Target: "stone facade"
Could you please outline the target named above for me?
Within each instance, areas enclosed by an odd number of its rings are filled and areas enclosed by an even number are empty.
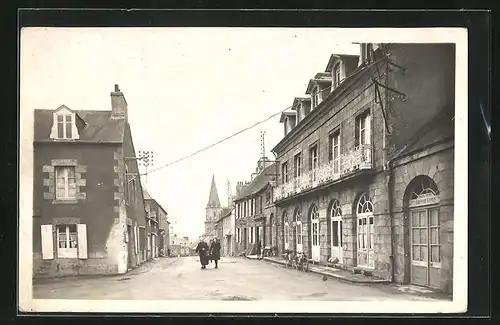
[[[112,126],[116,132],[109,132],[109,138],[103,139],[89,138],[88,134],[80,132],[79,136],[68,139],[53,139],[53,121],[57,120],[54,113],[62,110],[35,110],[34,170],[33,261],[33,277],[47,277],[71,275],[102,274],[121,274],[143,262],[138,245],[138,228],[145,225],[145,218],[141,187],[130,188],[127,180],[131,178],[126,172],[137,175],[138,171],[137,162],[125,158],[135,156],[129,124],[124,120],[110,122],[110,112],[103,111],[85,112],[81,115],[91,123],[89,127],[106,129]],[[73,134],[83,128],[84,123],[78,112],[64,108],[64,112],[71,112],[71,116],[77,128],[73,124]],[[76,194],[57,194],[57,186],[62,193],[69,193],[70,189],[75,189]],[[94,124],[98,120],[107,125]],[[57,170],[61,171],[61,176],[57,176]]]
[[[453,202],[453,131],[448,132],[447,125],[453,115],[454,103],[454,47],[447,44],[393,44],[382,47],[390,60],[378,59],[355,71],[302,119],[273,149],[278,158],[281,174],[274,189],[276,240],[280,252],[285,251],[285,242],[290,249],[303,251],[310,259],[324,264],[335,257],[340,257],[337,266],[353,270],[357,270],[399,283],[416,283],[451,292],[452,288]],[[439,209],[439,239],[425,247],[411,242],[410,232],[420,228],[409,225],[409,210],[405,202],[409,185],[425,176],[437,185],[438,199],[420,210]],[[335,149],[331,134],[338,134],[339,171],[333,171],[332,153]],[[432,262],[413,261],[412,249],[422,249],[422,258]],[[300,177],[292,178],[295,165],[300,166]],[[313,160],[317,161],[316,173],[310,172]],[[358,146],[364,143],[368,150],[361,152]],[[370,117],[364,123],[359,122],[365,115]],[[302,165],[295,163],[300,153]],[[429,235],[436,229],[425,228]],[[428,255],[432,249],[434,262]],[[446,121],[437,126],[435,121]],[[289,179],[284,179],[286,169]],[[331,177],[322,176],[327,171]],[[316,145],[316,151],[309,150]],[[428,282],[424,281],[426,271]]]

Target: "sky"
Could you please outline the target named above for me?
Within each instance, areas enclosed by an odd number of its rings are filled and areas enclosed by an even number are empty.
[[[111,110],[110,93],[118,83],[128,103],[128,111],[135,150],[152,150],[154,156],[152,170],[191,154],[258,122],[290,106],[294,98],[304,96],[308,81],[318,72],[324,72],[331,54],[359,54],[358,47],[338,29],[260,28],[24,28],[21,34],[21,113],[28,114],[35,109],[55,109],[64,104],[73,110]],[[283,137],[283,128],[278,115],[266,122],[229,140],[181,162],[148,173],[146,186],[148,191],[167,211],[171,222],[177,221],[176,228],[177,235],[195,238],[204,232],[205,209],[208,199],[212,176],[214,174],[221,204],[226,206],[228,201],[227,180],[234,195],[237,181],[249,181],[261,154],[260,132],[265,131],[265,155],[274,160],[271,150]]]

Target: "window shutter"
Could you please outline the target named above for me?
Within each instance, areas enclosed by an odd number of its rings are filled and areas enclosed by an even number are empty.
[[[370,144],[371,142],[371,124],[370,115],[369,112],[366,116],[365,121],[365,142],[366,144]]]
[[[139,249],[138,232],[138,228],[136,225],[134,228],[135,247],[135,251],[137,255],[139,253]]]
[[[53,259],[54,257],[54,247],[53,226],[51,225],[41,225],[41,241],[42,255],[42,259],[46,260],[47,259]]]
[[[88,258],[87,253],[87,233],[86,224],[77,224],[77,228],[78,246],[78,257],[84,259]]]
[[[360,138],[359,140],[360,135],[359,122],[360,124],[360,119],[359,117],[355,119],[355,147],[358,147],[360,143]]]
[[[329,137],[329,146],[328,159],[329,161],[333,160],[333,144],[334,134],[331,134]]]

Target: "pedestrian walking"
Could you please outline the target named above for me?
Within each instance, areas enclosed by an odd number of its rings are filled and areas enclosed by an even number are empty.
[[[204,238],[200,238],[200,241],[197,246],[195,250],[195,252],[199,254],[199,258],[202,270],[203,269],[205,269],[207,264],[208,264],[208,259],[209,247],[207,243],[202,239]]]
[[[211,248],[214,241],[214,237],[212,237],[209,241],[208,247],[209,245],[209,251],[208,255],[209,263],[212,263],[213,260],[211,255],[210,252],[210,248]]]
[[[220,253],[221,247],[220,242],[218,238],[214,238],[209,250],[211,258],[214,260],[215,264],[215,268],[218,268],[218,262],[220,259]]]

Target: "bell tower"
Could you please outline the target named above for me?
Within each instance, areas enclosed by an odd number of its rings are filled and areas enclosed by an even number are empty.
[[[219,198],[214,176],[213,174],[211,185],[209,197],[208,202],[206,208],[205,231],[205,235],[210,236],[214,236],[215,234],[214,229],[215,223],[218,219],[222,217],[222,207]]]

